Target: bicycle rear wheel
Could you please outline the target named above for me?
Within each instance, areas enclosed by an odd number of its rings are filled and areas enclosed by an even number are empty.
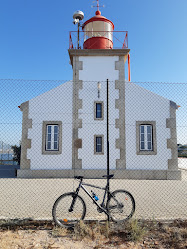
[[[127,220],[131,218],[133,215],[135,211],[135,201],[132,195],[128,192],[124,190],[116,190],[110,194],[110,197],[107,203],[107,208],[110,214],[111,219],[115,222],[122,222]]]
[[[86,212],[86,206],[84,201],[78,194],[74,205],[73,210],[70,210],[70,207],[72,203],[75,193],[73,192],[69,192],[71,193],[66,193],[60,196],[55,202],[52,209],[52,213],[53,219],[56,225],[63,227],[70,227],[74,226],[77,222],[77,221],[82,220],[84,219]]]

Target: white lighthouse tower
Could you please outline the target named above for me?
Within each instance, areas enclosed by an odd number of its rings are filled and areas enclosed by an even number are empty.
[[[70,59],[73,69],[73,130],[72,153],[72,164],[74,169],[82,169],[89,170],[94,169],[103,170],[103,173],[106,173],[107,158],[107,150],[106,141],[107,137],[106,130],[106,113],[107,109],[106,102],[106,97],[107,91],[105,82],[109,82],[109,121],[110,127],[109,131],[110,151],[110,169],[126,169],[125,150],[125,74],[125,63],[130,50],[127,46],[127,32],[123,30],[124,37],[120,48],[115,48],[114,38],[115,36],[114,25],[112,21],[101,15],[99,8],[99,1],[97,1],[97,9],[95,16],[84,22],[82,26],[82,32],[79,31],[80,23],[78,29],[78,46],[76,47],[77,41],[74,46],[72,39],[73,35],[70,31],[70,44],[69,53]],[[81,37],[83,37],[83,41],[81,45]],[[98,176],[102,174],[98,172]]]

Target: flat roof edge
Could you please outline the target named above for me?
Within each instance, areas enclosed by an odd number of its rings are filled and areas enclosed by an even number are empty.
[[[76,56],[127,56],[130,51],[130,49],[68,49],[69,57],[70,55],[71,65],[73,64],[73,57]]]

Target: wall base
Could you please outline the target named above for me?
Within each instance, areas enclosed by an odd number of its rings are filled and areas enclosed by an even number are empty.
[[[88,179],[95,178],[95,179],[102,178],[103,175],[106,175],[107,171],[105,170],[82,170],[84,169],[76,170],[21,170],[21,169],[17,171],[17,178],[29,178],[27,179],[35,178],[33,179],[40,178],[72,178],[77,175],[81,175]],[[182,180],[182,171],[180,170],[172,170],[174,171],[168,170],[110,170],[110,174],[114,174],[114,179],[124,179],[145,180]]]

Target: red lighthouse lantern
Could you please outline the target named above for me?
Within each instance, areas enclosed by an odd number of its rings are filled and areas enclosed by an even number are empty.
[[[101,16],[101,13],[98,9],[95,16],[88,20],[83,24],[82,28],[84,32],[84,41],[83,48],[86,49],[112,49],[113,47],[113,36],[114,24],[108,19],[103,16]]]

